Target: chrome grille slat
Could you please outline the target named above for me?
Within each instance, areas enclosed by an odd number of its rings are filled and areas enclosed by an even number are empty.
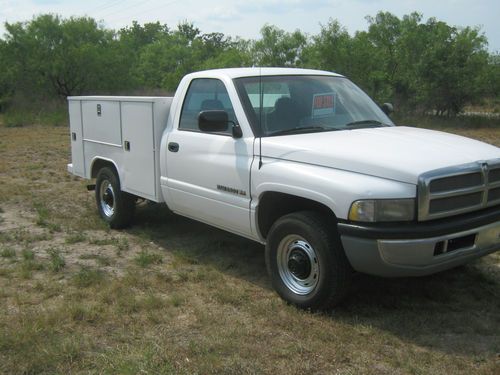
[[[495,159],[431,171],[420,176],[418,186],[418,218],[423,221],[451,216],[474,211],[500,204],[500,159]]]
[[[449,176],[442,178],[437,178],[432,180],[429,185],[429,190],[431,194],[452,190],[456,190],[472,188],[484,185],[484,176],[478,172],[472,173],[462,173],[455,175]]]
[[[492,188],[500,187],[500,181],[496,182],[490,182],[488,187],[490,188],[488,189],[494,189]]]
[[[440,198],[445,197],[450,197],[464,195],[472,193],[483,192],[485,188],[485,185],[481,185],[480,187],[468,188],[453,190],[447,192],[431,193],[430,192],[430,196],[431,200]]]

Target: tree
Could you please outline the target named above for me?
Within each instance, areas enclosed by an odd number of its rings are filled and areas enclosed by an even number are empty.
[[[304,47],[307,45],[307,37],[298,30],[289,33],[274,26],[266,25],[261,29],[261,39],[255,42],[252,50],[254,58],[254,62],[258,65],[263,66],[294,66],[299,65]]]
[[[113,56],[114,33],[101,27],[92,19],[84,17],[61,20],[58,16],[48,15],[42,15],[29,22],[12,24],[6,23],[7,37],[6,35],[7,53],[10,63],[16,67],[16,80],[19,84],[19,88],[27,93],[34,93],[44,96],[51,92],[63,97],[82,93],[89,89],[96,91],[109,89],[111,78],[116,76],[119,66]]]
[[[186,74],[197,70],[250,65],[250,60],[248,52],[248,44],[240,40],[233,41],[221,33],[201,34],[199,30],[190,24],[180,24],[176,30],[164,35],[158,40],[144,47],[139,58],[137,73],[143,86],[155,88],[162,88],[173,92],[182,78]]]
[[[11,65],[7,57],[7,45],[4,41],[0,40],[0,65],[3,69],[0,69],[0,113],[4,110],[10,99],[14,93],[15,89],[15,85],[14,85],[16,73],[15,72],[15,67]]]
[[[319,35],[312,37],[312,43],[307,46],[304,51],[304,64],[311,67],[334,71],[343,74],[350,75],[353,61],[350,58],[350,53],[352,41],[350,36],[346,29],[340,25],[339,21],[330,19],[327,25],[322,25]]]
[[[430,18],[426,25],[428,31],[431,35],[430,41],[422,55],[419,70],[422,79],[420,96],[425,108],[432,109],[441,114],[453,115],[459,113],[467,102],[473,101],[484,94],[484,87],[481,83],[481,79],[488,64],[488,55],[485,48],[486,40],[484,36],[480,34],[478,29],[466,28],[460,30]]]

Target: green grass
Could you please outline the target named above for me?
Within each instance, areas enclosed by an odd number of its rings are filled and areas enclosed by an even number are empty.
[[[22,252],[22,256],[25,261],[31,261],[35,259],[35,255],[33,251],[30,249],[23,249]]]
[[[16,253],[15,249],[11,248],[5,248],[0,251],[0,257],[5,258],[14,258],[16,257]]]
[[[49,268],[54,272],[58,272],[62,270],[65,267],[66,263],[63,257],[58,249],[51,248],[46,252],[49,254],[50,258]]]
[[[43,264],[33,259],[29,259],[25,258],[19,265],[18,270],[19,268],[19,273],[21,278],[26,279],[31,279],[33,276],[33,272],[36,271],[43,271],[45,268]]]
[[[91,254],[81,254],[79,258],[84,260],[88,259],[92,259],[96,261],[99,266],[109,266],[113,264],[114,262],[112,258],[108,256],[97,254],[89,253]]]
[[[51,110],[47,111],[42,109],[37,111],[26,109],[9,110],[3,114],[2,119],[4,126],[11,128],[27,127],[33,125],[58,126],[66,126],[69,122],[67,110],[63,105],[57,110]]]
[[[161,255],[156,253],[149,252],[144,250],[140,251],[135,258],[135,262],[140,266],[143,267],[147,267],[154,264],[161,264],[163,260]]]
[[[78,287],[82,288],[86,288],[97,285],[101,284],[105,278],[105,273],[99,269],[95,269],[87,267],[82,267],[79,272],[75,273],[72,279],[73,283]]]
[[[37,214],[36,224],[41,227],[48,228],[52,232],[59,232],[62,230],[60,223],[54,223],[51,219],[51,214],[48,208],[42,203],[37,202],[33,204]]]
[[[86,240],[86,236],[84,233],[80,232],[75,232],[77,233],[72,233],[67,236],[65,240],[65,243],[68,244],[74,244],[87,241]]]

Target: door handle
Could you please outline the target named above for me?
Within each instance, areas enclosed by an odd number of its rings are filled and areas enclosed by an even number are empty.
[[[171,152],[178,152],[179,150],[179,144],[174,142],[170,142],[168,145],[168,150]]]

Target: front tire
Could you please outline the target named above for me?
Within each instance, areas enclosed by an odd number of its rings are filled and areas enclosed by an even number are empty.
[[[286,215],[277,220],[270,230],[266,247],[266,265],[274,288],[281,297],[288,302],[300,308],[309,309],[326,309],[339,303],[345,296],[349,289],[352,273],[352,269],[345,255],[339,238],[334,228],[327,227],[325,219],[316,212],[303,211]]]
[[[96,190],[95,188],[97,206],[100,216],[109,224],[110,228],[117,229],[121,229],[129,226],[134,214],[135,208],[135,196],[121,190],[119,179],[114,170],[104,166],[98,173],[96,181]]]

